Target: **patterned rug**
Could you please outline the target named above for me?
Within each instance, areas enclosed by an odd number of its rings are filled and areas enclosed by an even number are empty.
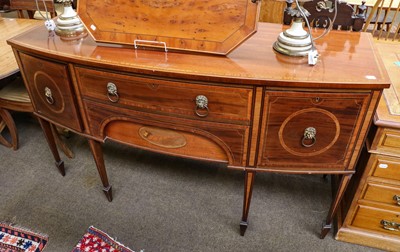
[[[104,232],[92,226],[87,230],[87,231],[73,250],[72,252],[134,252],[134,251],[125,246],[121,244]]]
[[[36,234],[32,232],[19,228],[0,223],[0,252],[41,252],[47,244],[48,240],[47,236]]]

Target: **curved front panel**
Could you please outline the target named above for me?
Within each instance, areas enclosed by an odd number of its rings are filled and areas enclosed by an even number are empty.
[[[364,93],[354,94],[328,93],[280,92],[267,91],[264,111],[263,138],[260,143],[261,147],[258,166],[262,167],[286,170],[301,168],[312,171],[337,170],[345,170],[352,153],[361,128],[369,95]]]
[[[27,84],[36,112],[44,117],[62,125],[77,131],[81,131],[81,125],[76,106],[74,100],[74,96],[71,87],[67,65],[44,60],[20,53],[20,57],[22,64],[24,74],[26,78]]]
[[[249,127],[240,125],[211,123],[146,113],[129,109],[107,105],[100,103],[87,100],[83,100],[89,121],[91,135],[100,140],[108,139],[149,150],[179,156],[214,161],[227,162],[229,166],[240,167],[245,167],[247,158],[247,146],[249,135]]]

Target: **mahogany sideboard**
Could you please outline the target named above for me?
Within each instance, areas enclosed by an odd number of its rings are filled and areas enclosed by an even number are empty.
[[[307,59],[284,56],[274,52],[272,46],[280,32],[288,27],[275,24],[259,23],[257,32],[227,56],[219,56],[199,53],[195,54],[134,48],[98,46],[90,36],[74,41],[65,41],[41,27],[12,38],[7,42],[12,46],[35,109],[58,168],[64,175],[64,166],[58,154],[50,128],[51,124],[62,126],[87,138],[108,200],[112,201],[112,191],[107,175],[102,152],[102,142],[111,140],[146,149],[171,155],[226,163],[227,167],[244,170],[244,203],[240,229],[242,236],[247,228],[250,203],[254,179],[257,172],[276,172],[298,174],[337,174],[340,178],[340,182],[321,232],[321,239],[328,233],[342,197],[352,175],[377,105],[383,89],[390,86],[390,81],[380,58],[376,51],[370,34],[333,31],[327,36],[317,41],[317,48],[320,54],[319,63],[312,67],[307,64]]]
[[[400,44],[381,41],[377,41],[376,45],[387,69],[393,85],[389,89],[385,89],[374,118],[374,125],[368,136],[364,153],[366,157],[358,166],[359,175],[353,180],[345,196],[350,199],[351,206],[343,206],[343,211],[348,208],[347,214],[336,235],[336,239],[343,241],[364,245],[390,251],[400,251],[400,245],[400,95],[400,75],[399,66],[393,63],[400,61]]]

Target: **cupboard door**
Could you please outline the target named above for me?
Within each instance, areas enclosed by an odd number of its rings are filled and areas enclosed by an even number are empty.
[[[30,91],[31,98],[35,108],[35,112],[41,116],[50,120],[77,131],[81,131],[82,127],[80,122],[72,88],[72,84],[69,75],[67,65],[40,59],[21,53],[20,57],[27,83],[26,82],[27,87]]]
[[[369,98],[369,93],[339,93],[267,91],[264,106],[264,116],[258,164],[259,168],[273,168],[287,170],[294,168],[312,172],[325,171],[346,170],[350,158],[353,154],[355,143],[360,134],[360,130],[363,123]]]

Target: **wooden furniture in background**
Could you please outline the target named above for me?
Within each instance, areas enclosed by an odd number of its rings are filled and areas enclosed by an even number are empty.
[[[116,4],[111,1],[106,1],[101,4],[94,0],[80,0],[78,7],[79,16],[96,42],[122,45],[132,47],[133,45],[142,47],[149,46],[163,48],[170,50],[183,50],[193,52],[203,52],[226,55],[232,50],[256,32],[258,12],[260,6],[257,1],[249,0],[223,0],[201,1],[136,1],[132,3],[126,0]],[[126,7],[121,8],[122,4]]]
[[[309,11],[310,15],[308,19],[312,27],[325,28],[329,27],[335,15],[334,7],[336,2],[333,0],[321,0],[319,1],[313,1],[305,2],[303,5],[304,8]],[[340,2],[338,5],[338,9],[336,18],[332,28],[334,29],[347,30],[359,31],[363,28],[364,18],[354,15],[355,11],[353,7],[349,4],[345,2]],[[288,25],[292,22],[292,17],[285,11],[284,15],[284,19],[283,23]],[[287,8],[291,8],[295,6],[294,4],[289,4]]]
[[[227,167],[244,171],[245,178],[243,212],[240,228],[242,236],[247,228],[250,204],[256,172],[276,172],[298,174],[337,174],[341,179],[321,231],[321,239],[329,231],[340,201],[351,177],[383,88],[389,87],[390,82],[383,65],[373,46],[371,34],[336,31],[317,41],[321,62],[313,67],[308,66],[306,58],[295,58],[275,53],[272,46],[280,32],[287,27],[259,22],[258,32],[225,57],[206,54],[195,54],[98,46],[90,36],[73,42],[61,40],[58,36],[50,36],[45,28],[41,27],[8,40],[14,50],[35,108],[35,115],[39,118],[59,169],[63,170],[63,164],[55,147],[50,124],[60,125],[87,138],[108,200],[112,200],[111,188],[104,163],[102,144],[106,139],[141,148],[176,156],[226,163]]]
[[[6,12],[10,11],[10,1],[8,0],[0,0],[0,13],[2,12]]]
[[[18,138],[17,129],[15,125],[14,121],[9,111],[26,112],[34,112],[33,107],[27,91],[20,76],[15,76],[12,80],[8,80],[11,78],[7,78],[7,82],[4,87],[0,89],[0,143],[17,151],[18,147]],[[9,140],[1,134],[5,128],[7,126],[11,139]]]
[[[2,59],[2,63],[0,66],[0,143],[15,150],[18,148],[18,142],[17,129],[9,111],[33,112],[33,107],[31,103],[26,89],[23,84],[22,79],[18,77],[19,69],[12,49],[6,42],[6,40],[16,35],[43,23],[36,20],[14,19],[0,18],[0,30],[2,31],[0,34],[0,58]],[[7,126],[11,138],[9,141],[1,134]]]
[[[376,37],[379,39],[384,38],[387,40],[389,38],[394,41],[397,38],[400,42],[400,0],[377,0],[371,11],[366,19],[363,31],[367,31],[372,33]],[[386,30],[384,32],[384,26],[386,26]],[[371,29],[370,25],[373,26]]]
[[[37,6],[35,0],[10,0],[10,5],[11,9],[19,11],[18,12],[18,17],[20,18],[24,18],[24,11],[26,11],[29,19],[33,19],[34,17],[34,12],[38,10],[38,6],[40,11],[46,11],[46,10],[50,13],[50,17],[52,18],[56,16],[57,16],[56,10],[55,9],[54,0],[44,0],[44,4],[42,0],[38,0],[38,4]]]
[[[43,25],[43,22],[37,20],[19,19],[14,19],[4,18],[0,17],[0,57],[2,61],[2,64],[0,64],[0,80],[8,77],[20,71],[17,63],[13,52],[11,47],[7,44],[6,40],[23,32],[34,27],[34,26]]]
[[[337,234],[336,239],[347,242],[354,243],[377,248],[389,251],[399,251],[400,247],[400,95],[400,66],[396,65],[395,62],[400,62],[400,44],[381,41],[376,41],[376,45],[383,59],[392,82],[390,89],[386,89],[379,104],[375,117],[375,126],[369,135],[367,149],[370,154],[366,158],[367,162],[363,163],[358,167],[363,174],[359,179],[355,181],[355,195],[349,195],[353,200],[346,217]]]
[[[261,7],[259,17],[259,22],[277,23],[281,24],[283,19],[284,11],[284,10],[286,6],[286,2],[284,1],[270,0],[261,0]]]

